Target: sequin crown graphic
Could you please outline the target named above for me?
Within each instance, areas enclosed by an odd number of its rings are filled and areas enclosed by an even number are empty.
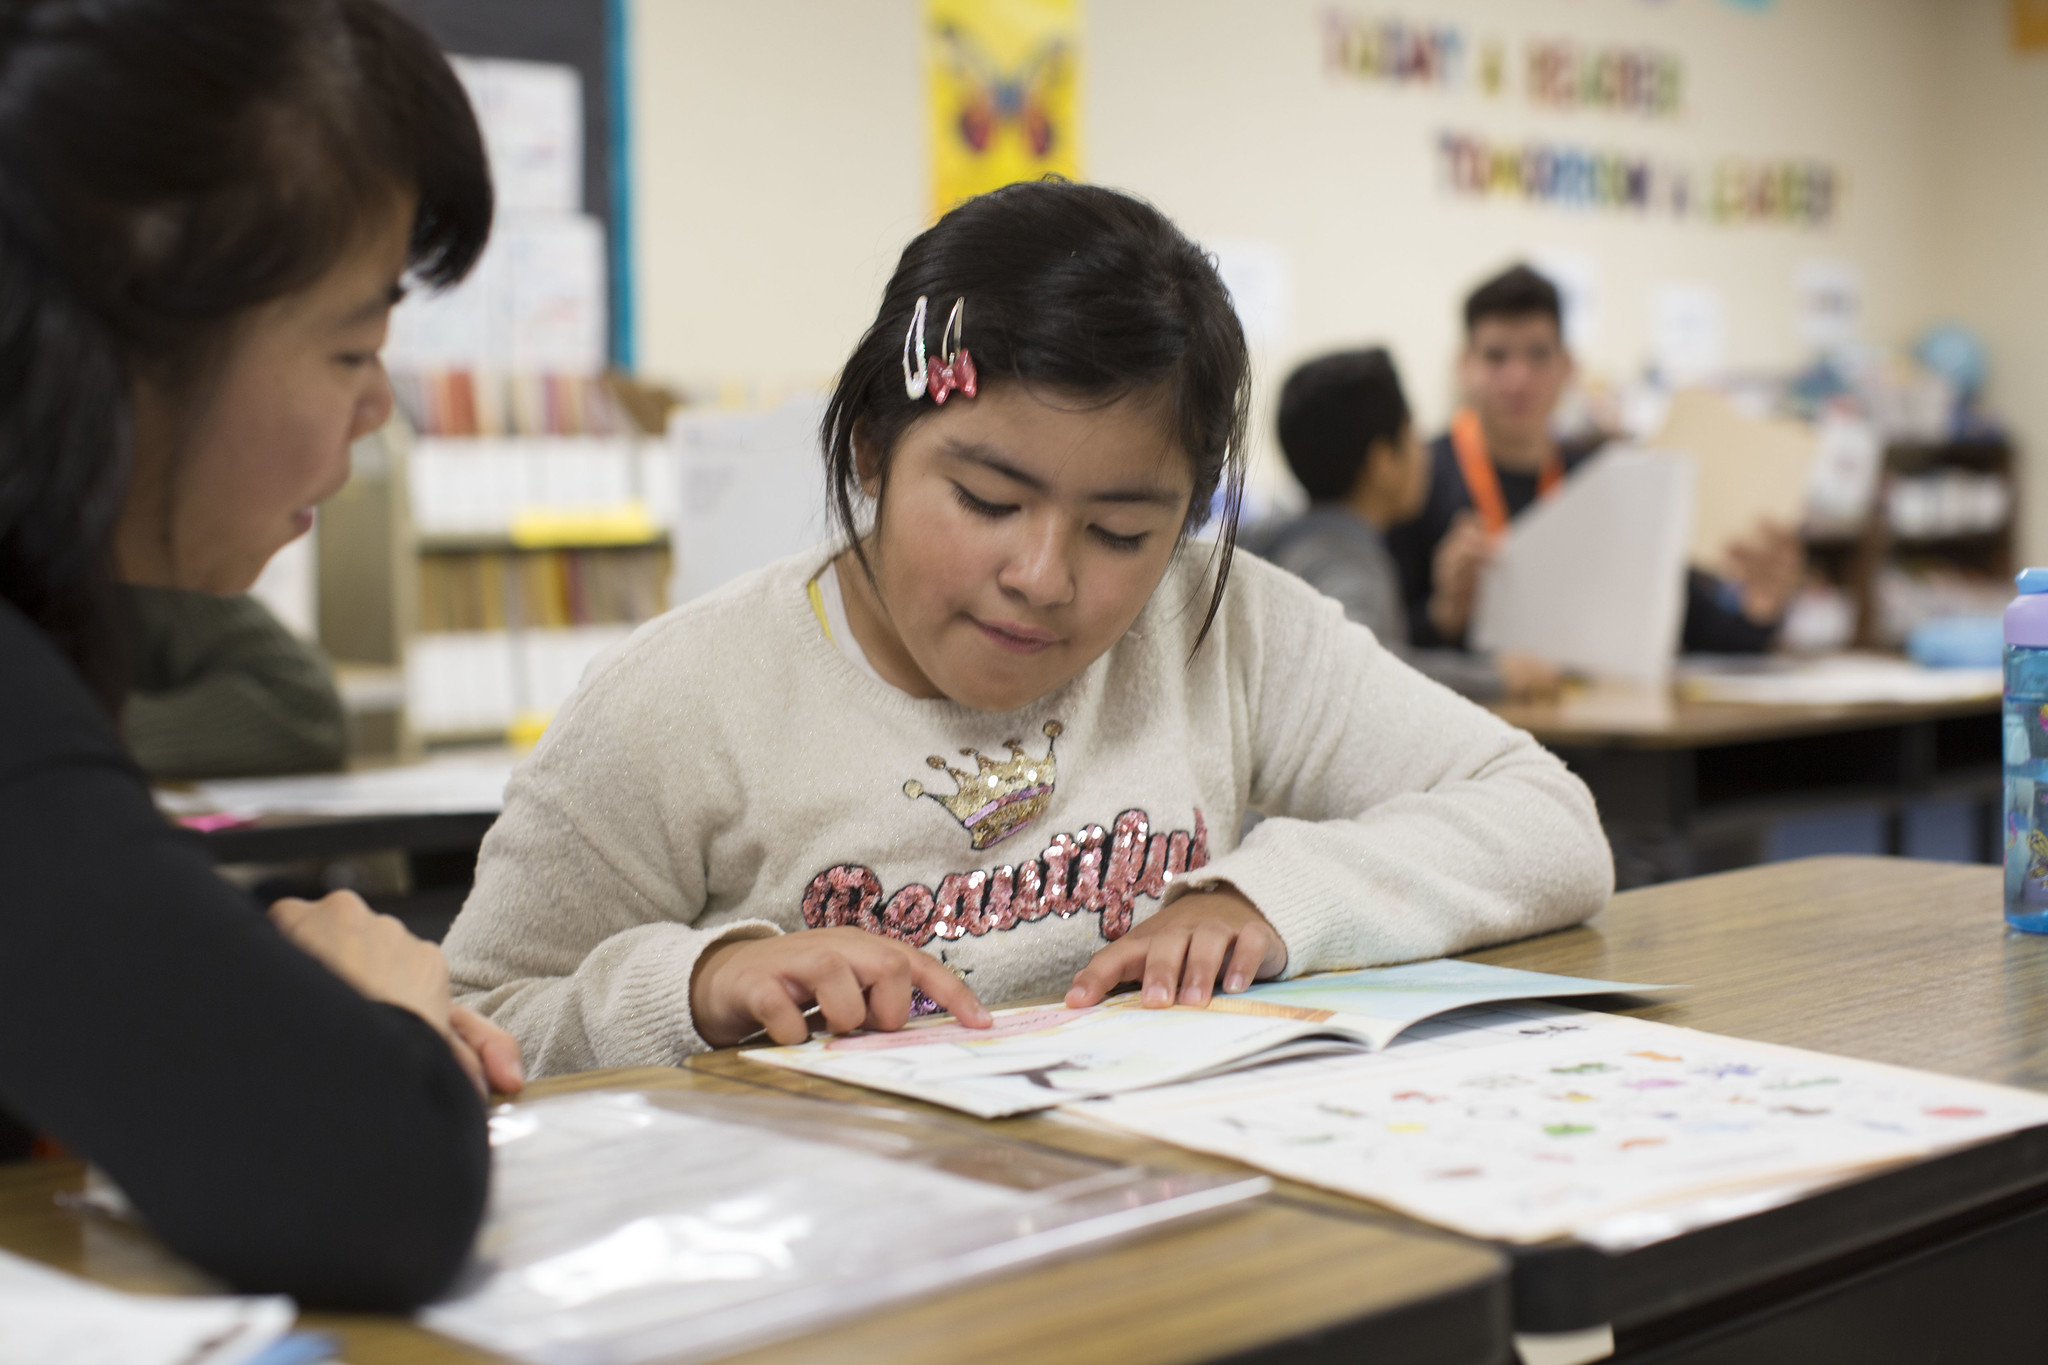
[[[904,783],[904,794],[913,799],[928,798],[945,807],[969,833],[973,850],[985,850],[1033,822],[1049,805],[1056,781],[1057,765],[1054,746],[1064,727],[1055,719],[1041,727],[1050,742],[1044,757],[1029,757],[1018,738],[1003,741],[1012,756],[1006,760],[992,759],[973,749],[960,749],[961,756],[975,758],[978,771],[971,773],[953,767],[940,755],[927,758],[928,767],[946,772],[955,780],[956,792],[944,797],[915,780]]]

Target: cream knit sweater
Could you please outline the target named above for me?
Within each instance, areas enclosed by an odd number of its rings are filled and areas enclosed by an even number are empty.
[[[693,1028],[688,984],[698,955],[716,942],[846,923],[906,939],[947,961],[988,1004],[1063,991],[1092,953],[1181,891],[1228,881],[1260,908],[1286,942],[1288,975],[1437,956],[1571,924],[1600,909],[1612,888],[1612,863],[1589,792],[1530,737],[1412,670],[1310,587],[1244,554],[1207,642],[1187,661],[1208,598],[1207,557],[1193,546],[1175,564],[1129,634],[1066,687],[1008,715],[910,697],[861,672],[823,633],[805,594],[827,551],[787,559],[652,621],[591,672],[508,787],[505,810],[483,844],[475,889],[445,942],[461,998],[520,1037],[531,1075],[672,1061],[706,1047]],[[1239,843],[1247,810],[1268,816]]]

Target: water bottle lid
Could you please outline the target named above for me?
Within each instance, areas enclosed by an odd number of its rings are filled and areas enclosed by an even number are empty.
[[[2038,567],[2032,567],[2021,570],[2016,576],[2016,584],[2019,594],[2026,595],[2048,593],[2048,568]]]

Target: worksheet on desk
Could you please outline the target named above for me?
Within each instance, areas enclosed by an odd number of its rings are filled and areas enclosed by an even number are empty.
[[[1617,1223],[1679,1232],[1700,1222],[1699,1208],[1753,1212],[1745,1194],[1786,1194],[2048,1122],[2048,1095],[1587,1012],[1535,1031],[1504,1017],[1431,1050],[1304,1063],[1096,1100],[1079,1108],[1089,1119],[1171,1143],[1232,1158],[1282,1176],[1379,1202],[1459,1232],[1517,1243],[1586,1234]]]

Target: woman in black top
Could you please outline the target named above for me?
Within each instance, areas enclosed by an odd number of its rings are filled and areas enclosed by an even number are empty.
[[[447,64],[422,33],[375,0],[0,0],[0,1156],[21,1156],[31,1133],[45,1134],[106,1170],[169,1245],[240,1289],[285,1291],[319,1304],[406,1308],[443,1290],[465,1256],[484,1202],[489,1166],[479,1089],[519,1085],[517,1052],[505,1035],[452,1007],[440,954],[346,895],[259,910],[216,876],[193,841],[162,821],[114,729],[125,675],[114,583],[243,592],[276,549],[311,526],[311,507],[347,479],[349,444],[388,415],[391,391],[376,356],[402,274],[445,285],[466,273],[488,235],[492,195],[474,117]]]

